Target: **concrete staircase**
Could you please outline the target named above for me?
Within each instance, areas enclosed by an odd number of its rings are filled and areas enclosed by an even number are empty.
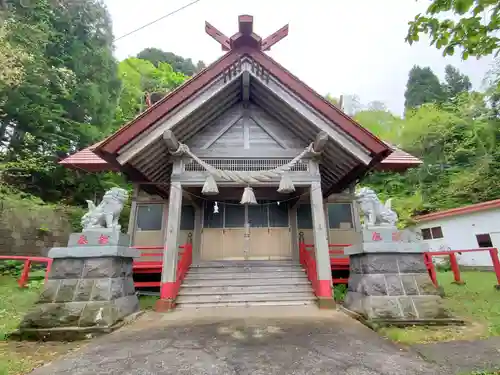
[[[292,261],[215,261],[192,265],[182,285],[176,301],[179,308],[192,308],[226,306],[288,305],[305,305],[315,303],[316,299],[306,275],[300,264]]]

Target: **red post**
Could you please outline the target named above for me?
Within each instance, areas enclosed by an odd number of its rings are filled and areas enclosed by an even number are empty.
[[[496,290],[500,290],[500,263],[498,254],[498,250],[496,248],[492,248],[489,250],[493,265],[497,280],[497,284],[495,286]]]
[[[46,268],[45,277],[45,282],[47,282],[49,275],[51,271],[52,263],[52,259],[48,259]]]
[[[461,280],[460,275],[460,271],[456,257],[456,254],[452,251],[449,255],[450,263],[452,271],[454,275],[454,284],[461,285],[465,284],[465,282]]]
[[[18,283],[21,288],[25,287],[29,277],[29,273],[31,264],[31,260],[30,259],[26,259],[28,260],[25,260],[23,270],[19,280],[18,279]]]
[[[427,267],[431,280],[436,288],[438,287],[437,277],[435,268],[434,264],[432,260],[432,256],[428,253],[424,253],[424,261],[427,266]]]

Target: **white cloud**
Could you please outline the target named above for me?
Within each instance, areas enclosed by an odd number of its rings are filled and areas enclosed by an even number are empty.
[[[404,42],[408,23],[418,12],[424,12],[428,2],[411,0],[358,0],[342,1],[320,0],[299,1],[283,0],[253,0],[249,2],[230,0],[203,0],[174,15],[116,42],[116,56],[120,59],[136,54],[145,47],[155,47],[197,60],[202,60],[209,63],[222,55],[221,47],[204,32],[204,22],[207,21],[229,36],[237,31],[237,16],[241,14],[254,15],[254,31],[264,38],[285,24],[290,23],[289,35],[272,48],[269,54],[281,64],[321,94],[358,94],[363,104],[376,99],[384,101],[392,112],[402,114],[408,70],[414,65],[430,66],[439,77],[443,78],[445,64],[452,64],[470,76],[475,88],[479,87],[491,63],[491,59],[461,61],[460,55],[445,58],[441,56],[441,52],[423,42],[410,46]],[[193,0],[172,1],[158,0],[105,0],[113,20],[115,36],[119,37],[144,24],[187,4]]]

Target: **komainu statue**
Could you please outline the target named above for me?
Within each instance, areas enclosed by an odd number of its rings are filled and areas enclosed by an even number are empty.
[[[378,226],[395,226],[398,220],[398,216],[391,208],[391,203],[392,199],[388,199],[383,205],[373,190],[369,188],[364,187],[354,194],[364,217],[365,227]]]
[[[101,203],[97,206],[91,201],[87,200],[88,208],[88,212],[81,218],[81,223],[83,230],[108,228],[120,231],[121,227],[118,223],[118,220],[125,203],[128,199],[128,192],[124,189],[115,187],[108,190],[104,195]]]

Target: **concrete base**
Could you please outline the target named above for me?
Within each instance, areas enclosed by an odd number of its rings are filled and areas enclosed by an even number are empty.
[[[55,331],[81,332],[86,330],[107,332],[126,317],[139,311],[139,302],[135,292],[132,270],[134,251],[124,249],[124,242],[128,239],[121,234],[100,234],[94,232],[71,235],[69,247],[64,249],[59,248],[53,252],[48,252],[54,257],[50,273],[35,308],[28,312],[21,322],[20,329],[21,333],[38,331],[42,332]],[[90,249],[89,255],[84,251]]]
[[[345,307],[369,320],[384,321],[396,321],[400,322],[408,321],[408,326],[418,320],[429,322],[433,320],[442,321],[451,318],[443,305],[439,290],[435,288],[428,275],[422,254],[414,253],[378,253],[376,254],[356,254],[350,256],[350,275],[348,283],[348,291],[344,303]]]
[[[319,308],[322,309],[336,309],[336,303],[334,299],[333,298],[323,297],[318,297],[317,302]]]
[[[175,308],[176,304],[175,305],[175,300],[169,299],[159,299],[155,304],[155,308],[154,308],[156,312],[167,312],[171,311]]]

